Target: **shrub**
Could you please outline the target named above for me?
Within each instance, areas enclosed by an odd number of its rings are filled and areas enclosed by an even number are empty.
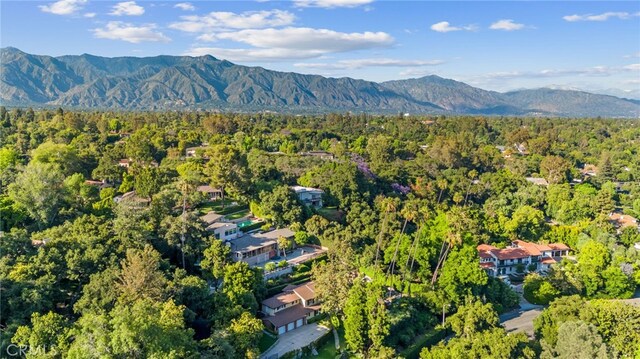
[[[537,274],[531,274],[526,277],[523,288],[523,295],[526,300],[533,304],[546,305],[561,294],[559,290],[552,285],[549,281]]]
[[[277,266],[275,262],[269,262],[264,265],[265,272],[271,272],[275,270]]]

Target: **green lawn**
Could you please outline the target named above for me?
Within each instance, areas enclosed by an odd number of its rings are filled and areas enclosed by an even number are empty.
[[[311,355],[307,356],[303,356],[302,359],[310,359],[314,358],[325,359],[335,359],[340,353],[335,347],[335,343],[334,338],[332,333],[330,333],[330,338],[326,341],[327,342],[318,348],[317,347],[318,355],[316,356]],[[345,347],[345,342],[344,335],[342,330],[338,330],[338,333],[341,347]]]
[[[247,216],[250,213],[248,209],[246,209],[230,214],[226,215],[226,218],[229,220],[233,220]]]
[[[273,337],[265,333],[261,338],[258,344],[258,347],[261,353],[262,353],[268,349],[276,342],[277,338],[278,337]]]
[[[218,200],[214,201],[209,201],[202,204],[198,206],[198,210],[203,214],[205,214],[211,211],[219,212],[223,210],[222,204],[222,200]],[[225,212],[231,210],[235,207],[242,207],[242,205],[234,206],[230,205],[235,201],[232,199],[224,199],[225,206],[224,207]]]

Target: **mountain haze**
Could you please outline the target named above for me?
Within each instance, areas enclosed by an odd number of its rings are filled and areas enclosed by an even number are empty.
[[[258,67],[241,66],[209,56],[195,57],[182,56],[130,57],[110,58],[88,55],[54,57],[28,54],[14,48],[2,48],[0,52],[0,99],[4,105],[37,106],[66,106],[82,108],[141,109],[215,109],[233,111],[247,111],[268,110],[284,112],[362,111],[378,113],[408,113],[514,115],[640,117],[640,103],[611,96],[591,94],[584,92],[546,89],[528,90],[501,93],[479,89],[460,82],[435,76],[379,83],[349,78],[327,78],[323,76],[273,71]]]

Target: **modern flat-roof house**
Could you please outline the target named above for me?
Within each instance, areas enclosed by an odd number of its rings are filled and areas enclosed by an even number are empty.
[[[322,197],[324,191],[320,189],[316,188],[297,186],[292,186],[291,189],[295,192],[299,199],[302,203],[308,206],[312,206],[316,208],[320,208],[323,206]]]
[[[262,302],[262,311],[266,316],[262,319],[266,327],[279,335],[293,330],[307,324],[307,320],[319,314],[320,306],[316,300],[314,282],[307,282],[297,285],[290,285],[284,288],[281,293],[267,299]]]
[[[197,187],[197,191],[204,193],[209,199],[210,200],[216,200],[222,198],[222,190],[217,188],[214,188],[208,185],[201,185]]]
[[[235,240],[238,237],[239,231],[237,224],[229,222],[215,222],[206,227],[207,231],[213,232],[215,238],[225,241]]]
[[[242,261],[252,265],[256,265],[265,262],[274,257],[277,256],[278,250],[277,242],[280,237],[284,237],[290,239],[294,237],[294,232],[287,228],[284,228],[262,233],[249,233],[242,236],[229,242],[230,247],[232,254],[232,259],[237,262]]]
[[[205,223],[207,231],[213,232],[215,238],[225,241],[229,241],[237,238],[240,232],[236,223],[228,221],[224,215],[218,214],[212,211],[205,215],[200,217],[200,220]]]
[[[548,270],[552,264],[558,263],[561,259],[569,254],[570,248],[563,243],[538,244],[517,240],[509,247],[502,249],[486,244],[477,245],[480,259],[480,265],[488,274],[492,276],[516,274],[519,265],[524,265],[527,271],[530,265],[535,265],[535,272],[544,272]]]

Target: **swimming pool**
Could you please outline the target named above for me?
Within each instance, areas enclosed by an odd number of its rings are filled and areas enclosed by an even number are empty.
[[[247,220],[240,222],[237,224],[239,228],[243,228],[249,226],[253,223],[251,220]]]

